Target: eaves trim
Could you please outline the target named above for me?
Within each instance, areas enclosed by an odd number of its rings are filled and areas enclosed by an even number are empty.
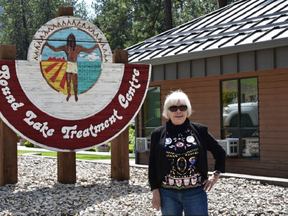
[[[156,58],[148,60],[138,61],[129,61],[129,63],[137,63],[146,64],[157,65],[173,63],[185,61],[192,60],[207,58],[211,57],[227,55],[232,54],[246,52],[273,48],[285,46],[288,46],[288,38],[285,38],[281,39],[277,39],[269,41],[264,42],[260,42],[252,44],[251,43],[247,44],[230,47],[224,48],[194,52],[190,53],[164,57],[160,58]]]

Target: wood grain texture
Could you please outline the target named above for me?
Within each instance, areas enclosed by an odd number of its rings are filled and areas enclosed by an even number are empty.
[[[57,152],[57,171],[58,181],[59,183],[68,184],[72,184],[76,183],[76,153],[74,152]]]
[[[1,45],[0,48],[0,59],[11,60],[15,60],[16,58],[16,45]]]
[[[59,7],[56,17],[63,16],[73,16],[73,7]]]
[[[127,127],[123,132],[111,141],[111,178],[116,179],[119,181],[127,180],[130,178],[129,157],[129,127]],[[128,62],[128,58],[127,51],[124,51],[118,50],[114,53],[113,58],[113,62],[116,63],[123,63]]]
[[[288,171],[287,167],[288,163],[288,132],[287,121],[288,116],[287,112],[288,108],[288,68],[248,72],[207,77],[151,82],[149,86],[160,86],[161,90],[161,110],[165,99],[166,95],[177,89],[182,89],[190,98],[194,112],[189,119],[193,122],[198,122],[207,125],[210,133],[217,139],[221,137],[220,128],[220,81],[227,79],[254,77],[258,77],[259,111],[259,149],[260,155],[259,160],[243,159],[227,158],[226,167],[226,172],[279,177],[288,178]],[[214,160],[212,155],[208,153],[209,170],[214,171]],[[166,119],[162,118],[162,124],[166,124]]]
[[[112,62],[112,53],[108,42],[105,36],[101,30],[96,26],[92,23],[88,21],[78,17],[68,16],[59,16],[49,21],[45,24],[37,31],[33,37],[29,47],[27,59],[33,61],[41,61],[41,57],[43,49],[45,46],[45,42],[53,37],[57,37],[56,38],[66,31],[73,31],[73,34],[82,33],[87,36],[85,38],[90,38],[89,42],[99,44],[103,58],[104,63]],[[76,37],[76,41],[81,42],[84,40],[80,37]],[[60,39],[63,41],[63,38]]]
[[[0,185],[10,184],[14,184],[18,182],[17,156],[17,136],[15,132],[9,127],[5,124],[3,120],[0,117]],[[1,45],[0,50],[0,59],[6,59],[15,60],[16,58],[16,46],[14,45]]]

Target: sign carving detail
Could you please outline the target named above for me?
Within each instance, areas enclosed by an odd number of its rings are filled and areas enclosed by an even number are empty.
[[[29,48],[27,60],[0,60],[0,101],[1,105],[0,116],[6,124],[12,128],[18,134],[37,145],[50,149],[60,151],[71,151],[87,149],[110,141],[124,130],[139,111],[146,95],[150,77],[151,65],[129,64],[118,64],[112,63],[112,55],[110,47],[104,35],[94,24],[77,17],[66,16],[53,19],[48,22],[39,29],[34,36]]]

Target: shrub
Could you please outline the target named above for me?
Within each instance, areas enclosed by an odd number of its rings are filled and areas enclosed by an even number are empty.
[[[28,141],[26,141],[24,145],[26,146],[24,147],[34,147],[34,144]]]
[[[87,151],[92,151],[96,152],[97,151],[97,147],[94,147],[94,148],[86,150]]]
[[[134,126],[135,128],[134,123],[130,123],[129,128],[129,144],[131,144],[135,145],[135,131]]]

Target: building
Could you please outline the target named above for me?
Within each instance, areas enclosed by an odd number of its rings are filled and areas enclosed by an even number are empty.
[[[137,137],[148,137],[154,128],[166,122],[161,114],[165,96],[172,90],[182,89],[190,98],[194,112],[190,118],[191,121],[202,123],[208,126],[210,133],[223,144],[227,146],[227,153],[226,172],[288,178],[288,116],[287,112],[288,106],[288,0],[241,0],[232,4],[167,31],[128,48],[129,58],[129,63],[143,63],[152,65],[151,83],[147,97],[142,109],[137,118]],[[139,163],[147,163],[149,151],[138,156]],[[209,153],[209,171],[214,169],[213,156]]]

